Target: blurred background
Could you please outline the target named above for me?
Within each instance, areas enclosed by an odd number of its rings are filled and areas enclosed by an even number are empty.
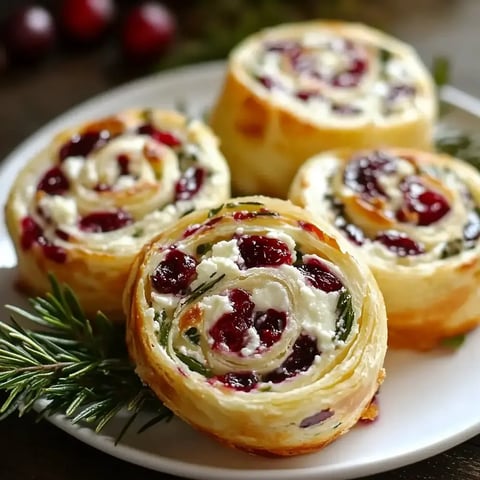
[[[186,64],[225,58],[232,46],[245,36],[263,27],[283,22],[317,18],[337,18],[364,22],[387,31],[416,47],[427,66],[431,67],[435,58],[446,58],[450,67],[450,82],[480,98],[480,68],[475,49],[480,47],[478,20],[480,16],[480,0],[302,0],[182,0],[161,2],[137,0],[0,0],[0,158],[4,157],[23,139],[54,117],[89,97],[140,76]]]

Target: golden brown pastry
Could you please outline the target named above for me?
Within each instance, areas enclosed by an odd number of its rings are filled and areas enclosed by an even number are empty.
[[[431,144],[432,128],[436,115],[436,102],[432,79],[411,47],[379,31],[363,25],[343,22],[315,21],[278,26],[262,31],[246,39],[231,53],[223,89],[211,114],[211,125],[221,141],[221,148],[230,164],[234,191],[238,194],[263,194],[284,197],[296,171],[304,160],[322,151],[347,146],[355,148],[374,147],[385,145],[420,148],[429,148]]]
[[[50,289],[46,272],[51,272],[61,281],[69,284],[88,313],[94,313],[99,309],[119,320],[123,319],[121,296],[132,260],[145,242],[190,210],[212,206],[229,197],[229,170],[217,147],[217,141],[210,129],[199,121],[189,120],[171,110],[131,110],[76,126],[58,134],[49,145],[24,167],[12,187],[6,208],[6,217],[9,231],[17,251],[20,286],[34,294],[40,294]]]
[[[370,266],[384,295],[389,323],[389,343],[393,346],[428,350],[448,338],[468,331],[480,323],[480,174],[474,168],[460,160],[443,155],[407,149],[382,149],[360,151],[340,150],[323,153],[308,160],[298,173],[293,183],[290,194],[291,200],[339,228],[343,235],[351,241]]]
[[[383,376],[382,366],[386,349],[386,318],[382,297],[370,271],[352,255],[348,243],[330,226],[320,221],[314,224],[310,215],[289,202],[257,196],[234,199],[211,210],[197,211],[181,219],[145,246],[132,268],[124,299],[127,316],[127,343],[139,376],[177,416],[226,444],[255,453],[269,455],[296,455],[320,448],[349,430],[365,412],[369,418],[375,413],[369,406]]]

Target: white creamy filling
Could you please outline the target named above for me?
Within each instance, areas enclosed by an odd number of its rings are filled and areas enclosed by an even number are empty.
[[[394,98],[389,98],[392,85],[402,85],[417,86],[417,74],[410,59],[404,59],[392,53],[392,57],[384,63],[370,57],[369,62],[379,62],[380,73],[369,88],[363,88],[361,94],[352,95],[346,90],[328,86],[326,89],[324,83],[303,72],[295,72],[286,56],[282,52],[265,50],[261,44],[256,54],[245,58],[246,68],[253,76],[273,79],[274,85],[269,94],[279,103],[297,109],[307,108],[316,118],[331,115],[340,122],[364,122],[366,117],[380,122],[384,121],[386,111],[388,117],[409,116],[416,115],[416,106],[420,93],[416,92],[412,95],[399,95]],[[344,48],[344,39],[323,35],[319,35],[315,32],[305,32],[302,37],[293,39],[309,50],[305,56],[312,67],[324,78],[332,78],[339,74],[348,70],[351,62],[349,54]],[[312,97],[306,100],[298,100],[295,96],[297,91],[318,90],[323,94],[331,89],[333,103],[339,102],[360,109],[361,113],[350,115],[335,113],[327,99],[321,97]]]
[[[71,198],[58,195],[45,195],[39,200],[39,205],[44,212],[46,216],[51,218],[56,225],[61,228],[62,226],[75,225],[77,218],[77,206],[75,200]]]

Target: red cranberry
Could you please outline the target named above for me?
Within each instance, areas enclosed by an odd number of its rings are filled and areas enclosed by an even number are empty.
[[[357,226],[351,223],[348,223],[345,218],[340,216],[335,219],[335,226],[344,232],[345,236],[353,243],[360,246],[365,242],[365,235],[363,231]]]
[[[120,173],[121,176],[125,175],[129,175],[129,169],[130,159],[128,155],[126,154],[121,154],[117,156],[117,161]]]
[[[177,147],[181,145],[180,139],[170,132],[162,130],[156,128],[150,124],[145,124],[137,128],[137,133],[150,136],[155,140],[172,148]]]
[[[415,176],[409,176],[402,181],[399,187],[403,193],[405,204],[403,208],[396,214],[399,221],[407,221],[410,216],[404,210],[415,214],[417,218],[416,224],[422,226],[426,226],[438,221],[450,211],[450,206],[447,200],[441,193],[428,189],[423,183],[421,179]]]
[[[287,317],[286,313],[272,309],[269,309],[265,312],[259,312],[255,315],[254,326],[258,333],[260,338],[261,345],[268,348],[280,340],[287,323]]]
[[[165,258],[156,268],[151,277],[152,286],[157,292],[167,294],[179,294],[186,290],[196,276],[196,269],[197,263],[195,258],[176,249],[172,249],[167,254]]]
[[[306,277],[309,283],[316,288],[328,293],[340,290],[343,286],[342,282],[338,278],[322,261],[311,257],[306,263],[297,267]]]
[[[65,250],[61,247],[56,246],[50,243],[46,243],[45,245],[42,245],[42,250],[45,256],[49,259],[57,263],[65,263],[67,259],[67,254]]]
[[[66,261],[67,257],[66,251],[62,248],[54,245],[44,237],[42,228],[30,217],[23,217],[21,224],[22,232],[20,241],[21,245],[24,250],[29,250],[35,243],[40,245],[45,256],[56,263],[63,263]]]
[[[123,50],[128,59],[137,63],[148,62],[155,59],[162,54],[166,52],[173,42],[177,28],[175,18],[167,8],[161,4],[154,2],[144,2],[130,11],[122,30],[122,42]]]
[[[26,250],[30,249],[35,242],[43,235],[43,231],[33,218],[28,216],[23,218],[21,222],[21,237],[20,241],[22,249]]]
[[[118,210],[113,212],[102,211],[89,214],[81,218],[79,224],[79,228],[85,232],[94,233],[108,232],[120,229],[129,225],[133,222],[133,219],[129,213],[123,210]]]
[[[45,191],[48,195],[61,195],[66,192],[69,188],[69,183],[62,171],[59,167],[51,167],[44,175],[38,184],[37,190],[41,191]]]
[[[69,241],[70,239],[70,235],[66,232],[60,229],[56,229],[55,232],[56,236],[62,240],[65,241]]]
[[[60,161],[62,162],[69,157],[76,156],[87,157],[92,151],[105,145],[110,138],[110,132],[103,130],[99,132],[87,132],[83,134],[78,134],[74,136],[60,148],[59,155]]]
[[[381,174],[388,175],[396,171],[396,160],[379,151],[374,151],[367,155],[356,157],[349,161],[344,172],[344,184],[367,199],[379,197],[388,197],[377,179]]]
[[[295,96],[299,99],[303,101],[307,101],[311,98],[320,98],[322,95],[317,91],[300,90],[296,92]]]
[[[422,245],[416,242],[405,234],[401,232],[390,230],[391,231],[386,231],[376,236],[374,240],[380,242],[390,250],[396,253],[400,257],[419,255],[425,251]]]
[[[175,201],[185,200],[189,200],[195,196],[203,185],[205,179],[206,173],[205,169],[196,167],[189,167],[183,174],[176,184],[175,189]]]
[[[261,267],[273,267],[292,263],[291,253],[288,246],[283,242],[277,239],[258,235],[253,235],[249,236],[241,236],[238,241],[238,246],[246,268]]]
[[[115,5],[113,0],[63,0],[60,12],[60,21],[67,35],[75,40],[83,42],[90,42],[100,37],[106,30],[113,20],[115,12]]]
[[[222,350],[226,347],[229,351],[238,353],[245,345],[245,336],[248,329],[253,326],[253,316],[254,304],[251,300],[250,295],[245,290],[239,289],[234,289],[229,292],[228,296],[232,306],[233,311],[228,313],[223,314],[211,328],[208,332],[214,341],[213,348],[218,350]]]
[[[359,57],[354,57],[351,61],[349,68],[345,71],[335,75],[331,80],[332,85],[336,87],[343,88],[352,88],[358,85],[362,77],[365,73],[367,69],[367,63],[366,59]]]
[[[25,60],[35,60],[45,56],[52,48],[54,44],[56,35],[54,22],[52,16],[45,8],[37,5],[33,5],[16,9],[7,20],[4,32],[4,38],[7,51],[12,59]]]
[[[212,380],[217,380],[221,382],[226,386],[235,390],[248,392],[252,390],[257,384],[259,380],[258,376],[253,372],[230,372],[224,375],[214,377]]]
[[[271,90],[279,85],[277,83],[272,77],[262,75],[264,76],[258,76],[257,79],[267,90]]]
[[[296,375],[301,372],[306,371],[310,368],[314,361],[316,356],[320,354],[317,345],[316,339],[308,335],[303,334],[294,343],[292,352],[282,364],[282,365],[265,376],[264,381],[268,382],[279,383]]]
[[[213,228],[213,226],[219,222],[223,219],[223,215],[219,217],[215,217],[202,224],[195,224],[191,225],[185,230],[183,234],[183,238],[186,238],[200,231],[204,231]]]
[[[309,417],[303,419],[298,427],[303,428],[308,428],[308,427],[316,425],[323,422],[335,414],[334,413],[333,411],[329,409],[325,409]]]

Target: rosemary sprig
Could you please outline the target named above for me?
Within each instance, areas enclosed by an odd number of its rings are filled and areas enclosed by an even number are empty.
[[[106,316],[99,312],[92,323],[85,315],[72,291],[67,286],[62,286],[51,276],[51,292],[42,297],[31,298],[32,312],[13,306],[6,306],[12,312],[11,325],[0,321],[0,390],[6,394],[6,399],[0,406],[0,420],[15,412],[20,416],[39,406],[39,400],[43,401],[40,417],[56,414],[66,415],[73,423],[84,422],[92,424],[97,432],[103,429],[114,416],[121,411],[128,412],[128,420],[117,438],[118,442],[141,411],[150,411],[155,417],[147,423],[150,426],[162,420],[169,420],[173,415],[138,378],[129,360],[125,346],[123,329],[114,325]],[[37,330],[24,328],[17,320],[17,316],[29,320],[41,328]]]

